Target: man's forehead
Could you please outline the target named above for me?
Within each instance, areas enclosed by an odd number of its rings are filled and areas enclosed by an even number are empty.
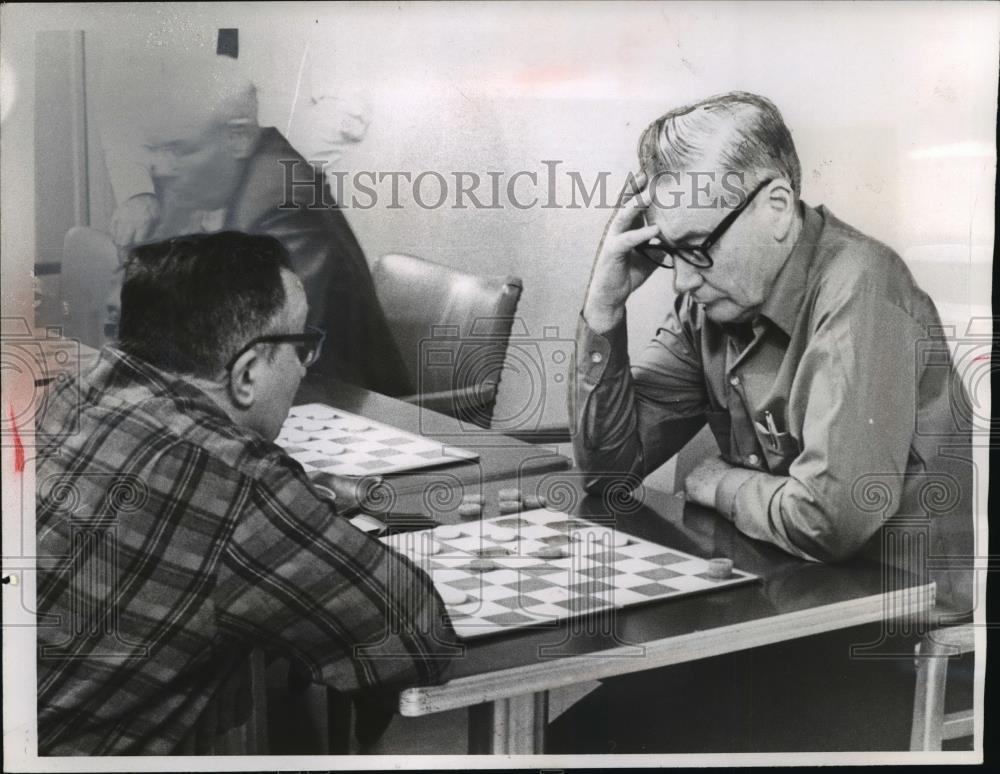
[[[743,188],[738,179],[721,170],[700,170],[692,171],[660,173],[654,181],[652,202],[647,214],[649,221],[659,226],[664,236],[671,241],[685,241],[690,237],[707,234],[717,225],[721,213],[731,207]]]

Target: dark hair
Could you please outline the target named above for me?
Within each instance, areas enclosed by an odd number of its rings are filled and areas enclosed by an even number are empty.
[[[119,345],[123,350],[167,371],[207,377],[217,376],[231,356],[252,337],[268,333],[286,300],[281,270],[290,266],[287,250],[274,237],[231,232],[182,236],[133,248],[127,260],[121,298]]]
[[[783,177],[790,182],[796,197],[800,196],[801,168],[791,135],[777,107],[765,98],[748,92],[729,92],[669,111],[647,127],[639,141],[639,159],[641,167],[651,178],[658,173],[688,170],[707,153],[717,155],[709,160],[719,163],[724,171],[750,175],[742,181],[747,190],[768,177]]]

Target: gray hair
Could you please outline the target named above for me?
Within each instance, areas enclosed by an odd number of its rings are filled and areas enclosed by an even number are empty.
[[[783,177],[790,182],[796,198],[800,195],[801,168],[791,135],[775,105],[764,97],[745,92],[729,92],[672,110],[651,123],[642,134],[639,144],[639,159],[642,170],[651,178],[659,174],[689,170],[696,163],[707,160],[720,166],[723,172],[750,176],[753,180],[742,180],[746,187],[767,177]]]

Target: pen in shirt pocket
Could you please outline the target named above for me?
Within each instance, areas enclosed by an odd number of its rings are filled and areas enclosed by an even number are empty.
[[[788,433],[779,431],[772,414],[770,411],[763,411],[766,427],[757,421],[753,422],[762,435],[767,437],[773,450],[780,451],[780,438]]]

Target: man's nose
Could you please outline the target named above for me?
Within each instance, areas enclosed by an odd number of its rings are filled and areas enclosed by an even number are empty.
[[[702,276],[698,270],[686,261],[678,258],[675,263],[674,270],[674,287],[676,293],[680,293],[694,290],[702,284],[703,280]]]

